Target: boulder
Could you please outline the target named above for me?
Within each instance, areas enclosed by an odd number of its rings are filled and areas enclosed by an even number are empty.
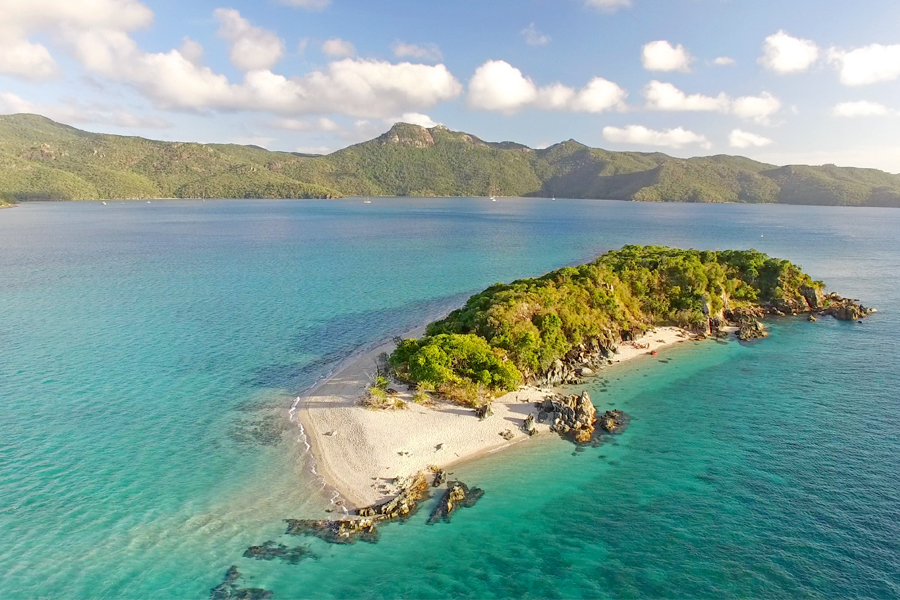
[[[813,287],[805,286],[800,288],[799,292],[804,298],[808,306],[809,310],[814,311],[819,310],[823,305],[825,298],[821,287]]]
[[[530,413],[526,418],[524,422],[523,427],[524,431],[530,436],[536,435],[535,421],[535,417],[533,413]]]
[[[449,522],[452,513],[458,508],[471,508],[483,496],[484,491],[476,487],[470,488],[461,482],[457,481],[449,484],[447,490],[433,511],[427,523],[430,525],[442,521]]]
[[[493,414],[492,407],[490,402],[486,402],[475,409],[475,413],[479,420],[484,420],[494,415]]]

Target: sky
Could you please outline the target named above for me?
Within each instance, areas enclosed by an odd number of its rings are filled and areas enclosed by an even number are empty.
[[[539,148],[569,139],[612,150],[661,151],[680,157],[735,153],[775,164],[836,164],[900,172],[900,1],[889,0],[381,0],[0,0],[0,114],[32,112],[87,130],[168,140],[249,144],[282,151],[326,153],[375,137],[399,120],[429,126],[439,124],[492,141],[515,141]]]

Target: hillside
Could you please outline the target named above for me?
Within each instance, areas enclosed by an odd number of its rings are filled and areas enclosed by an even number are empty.
[[[330,198],[344,196],[483,196],[487,195],[586,198],[649,201],[770,203],[900,207],[900,176],[872,169],[847,168],[832,166],[777,166],[725,155],[680,160],[661,153],[614,152],[588,147],[571,140],[538,151],[513,142],[491,143],[465,133],[400,123],[381,136],[322,157],[270,151],[254,146],[168,142],[85,132],[35,115],[0,116],[0,204],[38,199],[69,200],[121,198]]]

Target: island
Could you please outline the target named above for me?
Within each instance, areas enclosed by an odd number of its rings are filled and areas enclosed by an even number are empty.
[[[764,318],[805,315],[810,322],[824,315],[851,322],[877,311],[831,292],[789,261],[770,257],[755,250],[698,251],[655,246],[626,246],[579,266],[563,268],[541,276],[488,287],[444,318],[358,356],[297,400],[292,411],[303,428],[319,473],[347,513],[364,517],[364,521],[292,522],[291,529],[336,539],[344,535],[372,536],[375,521],[406,516],[426,493],[430,479],[437,485],[445,483],[447,469],[460,462],[490,453],[542,433],[554,432],[580,444],[590,443],[596,435],[620,432],[628,417],[617,410],[598,415],[587,393],[567,394],[560,386],[576,385],[615,365],[684,341],[728,337],[748,343],[767,335]],[[448,493],[468,503],[462,483],[449,481]]]

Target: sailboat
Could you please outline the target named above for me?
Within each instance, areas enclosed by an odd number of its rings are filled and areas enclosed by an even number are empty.
[[[371,204],[371,200],[368,198],[367,197],[364,201],[365,204]]]

